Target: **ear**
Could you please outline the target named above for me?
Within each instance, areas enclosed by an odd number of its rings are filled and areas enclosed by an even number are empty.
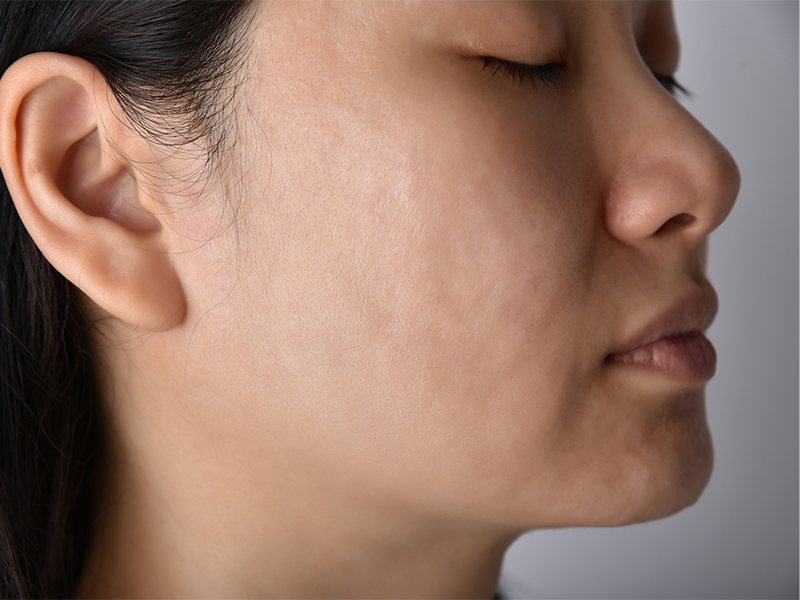
[[[26,56],[10,66],[0,81],[0,167],[19,214],[33,240],[52,265],[105,311],[142,330],[166,330],[182,322],[187,305],[180,281],[173,267],[155,195],[132,167],[133,159],[147,160],[149,145],[129,127],[114,97],[101,75],[92,65],[82,59],[54,53],[39,53]]]

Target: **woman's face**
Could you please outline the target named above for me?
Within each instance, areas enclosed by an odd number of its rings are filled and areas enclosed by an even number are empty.
[[[516,528],[586,524],[617,524],[665,516],[695,501],[711,474],[712,450],[704,412],[704,384],[714,371],[713,351],[699,334],[716,311],[714,294],[703,274],[704,239],[727,215],[738,191],[738,171],[727,151],[686,112],[654,74],[669,76],[678,64],[678,45],[670,5],[662,2],[353,2],[315,4],[276,1],[258,8],[246,81],[238,91],[238,178],[228,186],[237,210],[233,228],[219,229],[219,205],[207,201],[178,214],[176,229],[186,239],[211,239],[181,258],[192,340],[185,358],[187,388],[204,407],[210,437],[238,445],[248,466],[274,471],[277,456],[316,485],[372,505],[389,503],[421,514]],[[502,60],[544,67],[527,71]]]

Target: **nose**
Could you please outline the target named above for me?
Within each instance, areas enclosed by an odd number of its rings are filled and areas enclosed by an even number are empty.
[[[693,248],[724,221],[732,208],[739,190],[740,174],[733,157],[698,121],[664,90],[655,78],[644,67],[633,70],[623,88],[626,96],[617,106],[612,137],[613,162],[605,210],[606,228],[612,236],[625,244],[643,247],[665,239],[676,240]]]

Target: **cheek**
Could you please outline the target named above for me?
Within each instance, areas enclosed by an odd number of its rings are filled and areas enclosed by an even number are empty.
[[[402,85],[389,79],[368,83],[382,88],[376,91],[359,80],[326,82],[323,70],[315,80],[293,82],[305,104],[293,102],[290,94],[270,96],[276,88],[266,79],[259,93],[264,112],[253,111],[269,139],[271,162],[258,177],[269,182],[269,193],[243,224],[246,256],[241,289],[250,284],[254,295],[268,300],[257,324],[281,350],[286,381],[293,381],[311,396],[330,395],[332,381],[348,393],[331,405],[360,419],[392,419],[384,404],[394,402],[402,415],[412,399],[422,408],[435,404],[450,418],[452,412],[473,406],[482,412],[501,387],[522,398],[538,390],[545,403],[564,396],[570,386],[569,368],[580,358],[569,350],[580,338],[581,305],[589,287],[594,223],[574,187],[581,166],[554,128],[538,137],[513,137],[520,127],[471,87]],[[369,418],[370,405],[353,398],[385,397]]]
[[[406,306],[408,323],[417,323],[419,338],[432,337],[441,350],[435,362],[441,373],[449,373],[448,389],[458,389],[462,398],[467,391],[458,387],[474,386],[470,398],[495,398],[500,388],[523,386],[528,396],[536,389],[544,399],[561,398],[566,390],[557,388],[571,379],[566,374],[581,357],[572,351],[580,337],[585,299],[591,284],[591,268],[596,225],[583,193],[561,178],[558,146],[540,139],[537,145],[512,137],[510,125],[482,120],[481,127],[464,128],[463,115],[453,114],[451,123],[439,117],[434,137],[420,129],[414,139],[411,195],[419,224],[406,254],[411,259],[396,268],[405,274],[410,292]],[[580,164],[572,163],[572,173],[580,171]],[[452,356],[461,356],[461,363],[453,363]]]
[[[452,477],[454,487],[479,472],[488,477],[508,477],[513,469],[530,469],[530,462],[509,464],[500,454],[534,456],[532,439],[544,445],[578,389],[572,377],[580,357],[572,351],[580,337],[580,306],[587,287],[592,222],[568,200],[575,194],[559,180],[549,152],[521,152],[521,142],[496,138],[494,123],[479,132],[463,128],[462,116],[444,112],[452,122],[438,122],[435,132],[417,125],[426,119],[381,118],[381,126],[350,132],[341,111],[327,116],[322,136],[307,136],[301,152],[295,139],[281,139],[281,128],[270,136],[274,147],[269,199],[258,205],[242,224],[243,270],[239,289],[264,301],[245,335],[252,345],[248,355],[259,355],[264,345],[280,349],[279,362],[261,365],[261,389],[302,402],[315,399],[303,412],[319,423],[318,438],[336,438],[336,445],[363,456],[365,445],[379,446],[382,461],[394,460],[396,469],[412,469],[419,477]],[[423,454],[448,463],[448,469],[431,469]],[[283,147],[293,147],[302,161],[287,159]],[[400,467],[400,458],[411,453],[417,458]]]

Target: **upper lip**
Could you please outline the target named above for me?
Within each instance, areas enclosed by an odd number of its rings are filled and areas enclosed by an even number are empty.
[[[709,285],[706,289],[694,292],[669,307],[622,344],[619,348],[608,356],[623,354],[665,338],[681,335],[703,332],[711,325],[717,312],[718,306],[717,294]]]

